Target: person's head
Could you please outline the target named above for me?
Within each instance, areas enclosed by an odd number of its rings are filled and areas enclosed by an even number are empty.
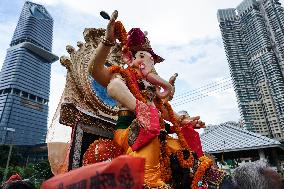
[[[235,169],[233,176],[233,178],[235,185],[235,189],[281,189],[282,186],[281,177],[277,172],[268,167],[266,163],[262,161],[255,161],[257,162],[253,162],[247,163]]]
[[[27,181],[24,181],[20,180],[18,181],[14,181],[6,184],[1,188],[4,189],[36,189],[36,188],[31,182]]]

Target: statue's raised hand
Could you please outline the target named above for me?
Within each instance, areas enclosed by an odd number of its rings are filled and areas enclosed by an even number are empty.
[[[179,118],[179,120],[181,124],[181,126],[183,126],[189,124],[195,129],[205,128],[205,123],[200,120],[200,116],[190,117],[187,115],[181,115]]]
[[[115,34],[115,22],[118,16],[118,12],[116,9],[112,14],[110,18],[109,22],[107,26],[105,37],[105,39],[111,42],[115,42],[116,37]]]

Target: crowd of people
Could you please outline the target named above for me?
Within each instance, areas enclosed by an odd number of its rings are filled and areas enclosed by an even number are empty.
[[[267,164],[262,161],[256,161],[258,162],[253,162],[247,163],[235,169],[233,176],[233,181],[235,185],[235,189],[282,189],[284,188],[282,176],[275,171],[269,167],[268,168]]]
[[[230,180],[226,180],[226,182],[222,184],[221,189],[283,189],[284,185],[282,176],[266,164],[265,162],[261,161],[255,161],[257,162],[252,162],[246,163],[240,166],[235,169]]]
[[[33,183],[28,180],[24,179],[24,181],[21,176],[17,173],[13,175],[6,181],[0,186],[0,189],[36,189],[36,188]]]
[[[31,182],[27,181],[14,181],[8,184],[2,185],[4,186],[0,189],[36,189],[36,188]]]
[[[225,180],[220,187],[220,189],[284,189],[283,179],[281,175],[268,166],[265,162],[261,161],[252,162],[246,163],[236,168],[230,178]],[[10,179],[1,186],[0,189],[37,189],[30,181],[25,180],[21,180],[21,178],[17,176],[17,179]],[[15,175],[11,176],[15,178]],[[209,189],[211,189],[209,185]]]

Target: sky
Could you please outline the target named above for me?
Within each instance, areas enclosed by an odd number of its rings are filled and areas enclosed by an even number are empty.
[[[127,30],[138,27],[149,32],[148,37],[155,52],[166,59],[164,62],[157,65],[157,70],[160,76],[167,80],[175,73],[179,74],[176,83],[176,96],[183,94],[187,94],[191,91],[214,82],[221,82],[226,79],[230,78],[229,67],[227,62],[217,19],[217,10],[225,8],[234,8],[242,1],[238,0],[201,0],[197,1],[181,0],[176,1],[168,0],[146,0],[142,1],[124,0],[32,0],[30,1],[44,5],[54,19],[53,44],[53,53],[59,56],[68,55],[65,49],[66,45],[76,46],[77,41],[83,41],[83,32],[84,28],[95,28],[106,27],[107,21],[103,20],[99,15],[100,10],[104,10],[110,13],[114,10],[118,10],[119,13],[118,20],[122,21]],[[228,121],[239,121],[240,115],[238,110],[236,97],[233,88],[229,88],[220,92],[212,92],[207,97],[180,105],[173,108],[177,111],[186,110],[191,116],[200,115],[202,120],[208,124],[216,124]],[[18,21],[24,0],[0,0],[0,67],[2,67],[9,44]],[[58,61],[52,64],[49,106],[49,125],[51,121],[58,104],[65,85],[66,69]],[[175,103],[186,99],[183,95],[183,98],[175,98]]]

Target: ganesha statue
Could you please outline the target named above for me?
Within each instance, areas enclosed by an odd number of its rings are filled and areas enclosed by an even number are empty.
[[[98,41],[96,39],[96,45],[88,45],[90,50],[84,60],[87,60],[86,68],[88,73],[95,81],[106,89],[108,95],[116,101],[116,109],[111,111],[96,100],[91,100],[96,98],[90,98],[92,94],[80,95],[76,101],[79,105],[82,98],[86,105],[79,108],[93,113],[94,115],[98,114],[98,110],[90,111],[90,105],[100,105],[109,111],[103,111],[104,115],[117,116],[116,124],[114,130],[112,140],[108,139],[100,139],[93,142],[84,155],[83,164],[86,165],[103,161],[108,161],[120,155],[124,154],[145,159],[144,178],[144,188],[166,188],[190,188],[194,189],[203,188],[210,186],[217,188],[222,185],[223,181],[227,178],[225,173],[213,167],[213,161],[203,153],[199,135],[194,129],[205,128],[205,123],[200,120],[199,116],[195,117],[190,117],[187,112],[183,111],[178,113],[174,111],[169,103],[173,97],[175,92],[175,81],[178,74],[174,74],[168,80],[161,78],[155,69],[155,65],[164,62],[163,58],[155,53],[151,46],[147,36],[147,32],[143,32],[140,28],[132,28],[127,32],[121,22],[116,20],[118,16],[118,12],[114,11],[110,17],[105,13],[102,15],[109,20],[106,30],[98,30],[103,37]],[[109,64],[109,59],[114,50],[120,55],[112,59],[113,64]],[[77,60],[75,55],[71,53],[71,57],[76,61],[80,62],[81,56]],[[81,49],[78,54],[83,52],[81,42],[80,45]],[[75,87],[78,91],[82,92],[81,88]],[[176,133],[177,137],[172,137],[172,133]],[[75,51],[69,47],[69,51]]]

